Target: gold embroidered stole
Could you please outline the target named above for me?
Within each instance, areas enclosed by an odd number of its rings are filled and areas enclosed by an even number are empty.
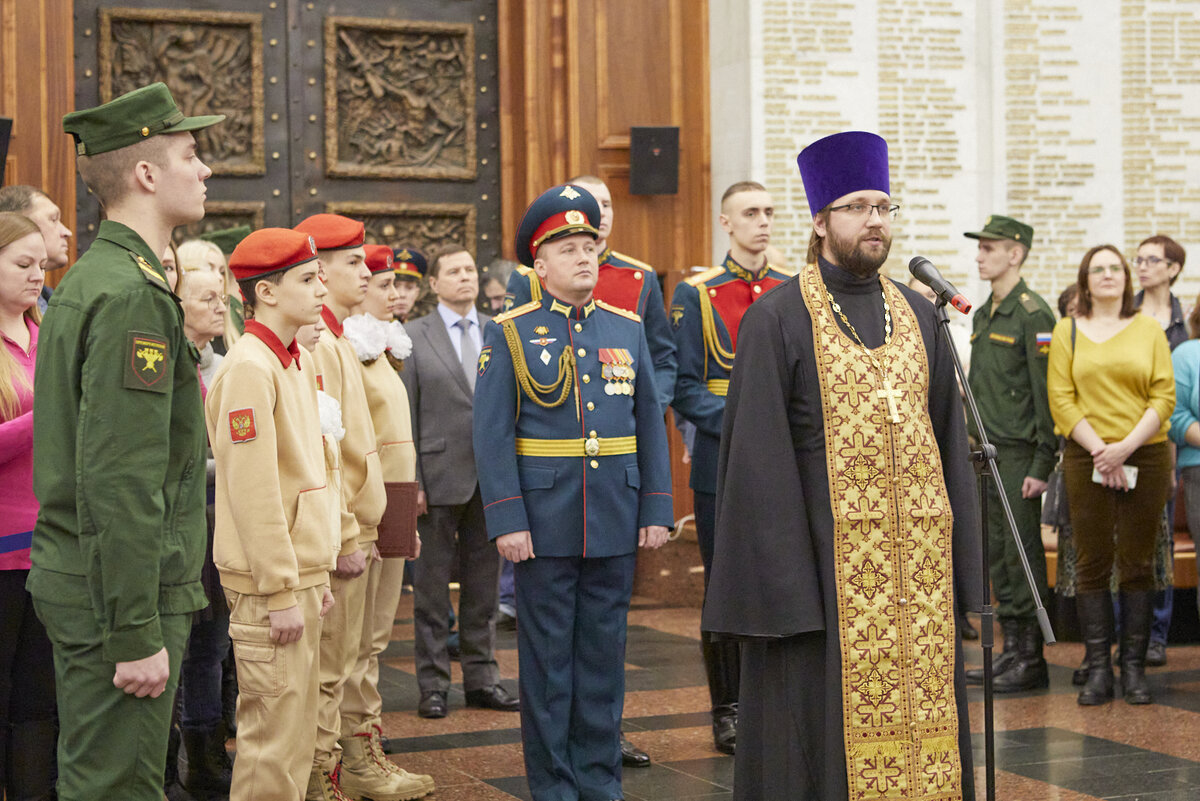
[[[893,319],[893,338],[874,352],[891,386],[900,392],[895,401],[901,422],[889,423],[887,399],[878,395],[883,383],[866,353],[837,325],[818,266],[810,265],[802,272],[801,289],[811,317],[822,404],[834,537],[845,749],[850,800],[882,798],[937,800],[962,798],[957,711],[953,680],[955,653],[952,576],[952,514],[927,407],[929,370],[922,336],[913,310],[891,281],[881,281]]]

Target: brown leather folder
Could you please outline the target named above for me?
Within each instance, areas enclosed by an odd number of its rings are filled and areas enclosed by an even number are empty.
[[[413,558],[416,554],[417,522],[417,505],[418,483],[414,482],[385,482],[387,505],[378,527],[378,537],[377,546],[383,558]]]

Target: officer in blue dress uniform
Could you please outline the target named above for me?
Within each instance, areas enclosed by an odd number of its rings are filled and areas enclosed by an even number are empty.
[[[613,217],[610,191],[600,178],[588,175],[567,181],[586,190],[596,198],[601,208],[601,219],[597,244],[599,269],[594,298],[640,315],[652,357],[659,398],[665,414],[671,403],[675,386],[677,366],[676,348],[671,328],[666,316],[662,292],[656,273],[651,266],[625,254],[614,251],[609,245]],[[543,287],[531,268],[522,265],[512,272],[507,283],[505,310],[542,298]]]
[[[678,357],[678,375],[672,406],[697,429],[691,456],[690,484],[694,494],[694,512],[706,583],[711,568],[714,543],[716,476],[725,400],[736,352],[738,325],[749,306],[790,276],[772,267],[765,256],[773,224],[773,202],[764,188],[755,182],[745,181],[732,184],[722,197],[720,222],[730,239],[730,249],[723,263],[680,282],[674,292],[670,314],[674,328]],[[701,631],[701,645],[710,689],[714,743],[719,751],[735,753],[740,660],[736,641],[718,640]]]
[[[519,227],[515,245],[521,262],[535,270],[546,290],[542,298],[496,316],[485,327],[475,393],[474,442],[489,535],[503,556],[516,563],[522,737],[529,788],[536,801],[602,801],[622,798],[619,729],[623,706],[626,623],[638,547],[661,547],[673,518],[666,433],[647,342],[638,315],[592,298],[598,267],[595,241],[600,212],[592,195],[566,184],[547,191],[529,207]]]

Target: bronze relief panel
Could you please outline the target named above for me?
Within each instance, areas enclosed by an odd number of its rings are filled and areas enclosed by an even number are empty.
[[[325,21],[325,142],[327,175],[341,177],[474,180],[476,176],[474,32],[470,24],[329,16]]]
[[[185,115],[226,114],[224,124],[196,132],[199,148],[215,175],[260,175],[265,174],[262,42],[262,14],[223,11],[186,11],[166,9],[100,8],[98,54],[101,103],[156,80],[165,82]]]

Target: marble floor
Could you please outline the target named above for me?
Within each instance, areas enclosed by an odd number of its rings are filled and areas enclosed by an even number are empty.
[[[1096,798],[1136,801],[1200,801],[1200,645],[1170,646],[1167,667],[1149,669],[1157,704],[1137,708],[1118,701],[1101,707],[1078,707],[1070,673],[1082,658],[1082,644],[1062,643],[1046,650],[1052,673],[1049,691],[996,697],[996,798],[1008,801],[1089,801]],[[698,609],[666,607],[635,597],[629,620],[626,677],[625,729],[631,740],[652,755],[652,766],[624,771],[625,797],[631,801],[719,800],[731,798],[734,760],[714,750],[709,726],[707,689],[698,647]],[[500,801],[531,798],[524,778],[518,715],[465,708],[460,683],[451,692],[449,717],[429,721],[416,716],[418,696],[414,675],[411,595],[404,595],[398,612],[393,640],[383,658],[381,688],[385,701],[384,726],[392,758],[410,771],[433,774],[439,788],[430,798],[440,801]],[[517,672],[516,633],[499,632],[496,652],[504,684],[515,691]],[[982,691],[971,689],[971,725],[975,734],[978,798],[984,800]],[[980,664],[982,652],[977,643],[965,643],[968,666]],[[462,681],[455,663],[455,682]]]

